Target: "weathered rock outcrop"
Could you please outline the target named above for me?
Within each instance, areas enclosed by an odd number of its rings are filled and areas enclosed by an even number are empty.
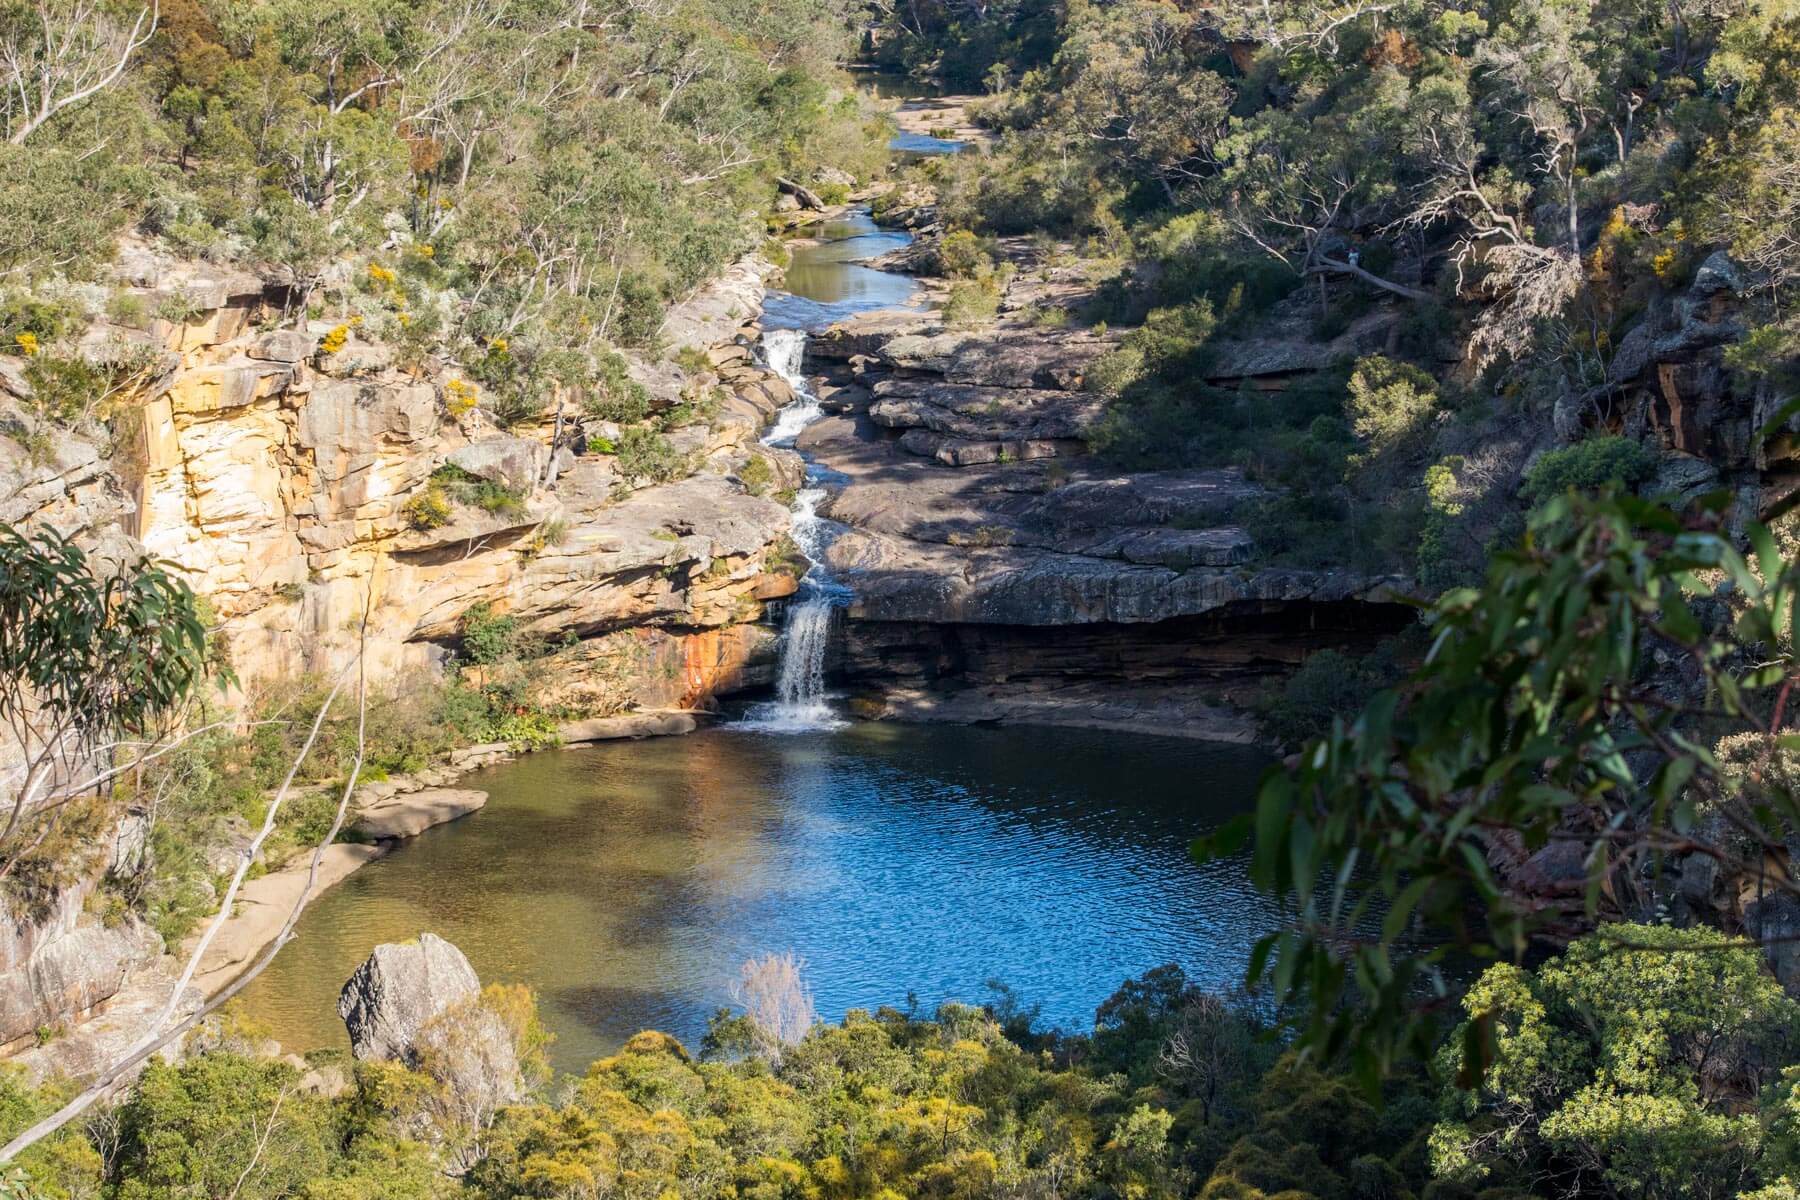
[[[14,1048],[91,1013],[115,996],[144,964],[158,953],[161,943],[154,930],[133,919],[110,925],[84,910],[92,885],[82,884],[60,890],[37,910],[16,914],[0,922],[0,1047]]]
[[[1234,468],[1128,473],[1108,468],[1085,445],[1104,404],[1082,385],[1089,366],[1117,340],[1085,330],[1045,329],[1024,319],[1047,287],[1063,302],[1077,299],[1069,273],[1036,272],[1028,286],[1014,283],[997,326],[977,332],[945,330],[934,316],[882,314],[845,323],[813,342],[813,365],[827,374],[818,391],[829,414],[802,433],[798,446],[832,471],[832,494],[822,512],[847,527],[829,546],[829,565],[853,593],[834,666],[843,677],[883,692],[862,702],[865,713],[921,719],[1018,719],[1141,728],[1189,721],[1207,736],[1245,738],[1250,728],[1228,708],[1270,674],[1290,670],[1312,649],[1374,639],[1406,624],[1410,611],[1394,602],[1404,579],[1263,565],[1238,515],[1266,493]]]
[[[668,432],[685,475],[663,485],[624,476],[611,453],[589,453],[588,421],[574,404],[533,424],[501,429],[454,367],[402,372],[389,349],[344,326],[278,327],[280,293],[253,276],[208,271],[127,246],[120,277],[143,295],[183,294],[194,314],[181,326],[153,320],[144,329],[100,324],[84,339],[84,353],[99,355],[128,344],[154,357],[139,433],[126,421],[116,446],[68,435],[27,453],[16,439],[0,439],[0,520],[42,522],[123,557],[133,537],[152,553],[181,566],[222,617],[237,673],[246,680],[341,667],[365,646],[373,677],[390,681],[434,663],[471,604],[517,613],[537,632],[582,635],[650,625],[684,635],[754,622],[763,600],[791,591],[792,581],[764,570],[765,557],[788,530],[785,506],[745,485],[737,473],[758,457],[782,487],[799,477],[794,456],[758,447],[755,435],[792,391],[757,364],[742,342],[759,309],[768,264],[749,259],[670,314],[667,333],[679,345],[713,350],[707,370],[639,359],[628,366],[661,409],[712,391],[720,398],[714,416]],[[440,491],[429,497],[450,511],[420,515],[415,506],[443,466],[508,490],[517,500],[481,506]],[[0,390],[22,398],[30,389],[14,370],[0,377]]]
[[[914,318],[910,334],[893,317],[882,317],[875,340],[856,321],[818,339],[823,363],[842,362],[832,378],[849,384],[833,396],[847,412],[821,420],[805,430],[798,445],[843,477],[826,513],[849,527],[830,547],[831,568],[854,590],[851,621],[1058,626],[1100,623],[1151,623],[1203,615],[1235,606],[1385,600],[1398,580],[1337,572],[1250,568],[1255,546],[1235,514],[1264,493],[1233,468],[1121,475],[1086,454],[1083,439],[1101,410],[1097,398],[1079,389],[1086,366],[1111,343],[1086,332],[1055,338],[1007,323],[988,333],[932,332],[931,317]]]
[[[412,943],[379,945],[344,985],[337,1009],[348,1031],[355,1058],[417,1065],[420,1033],[436,1018],[480,991],[480,979],[460,949],[429,931]]]

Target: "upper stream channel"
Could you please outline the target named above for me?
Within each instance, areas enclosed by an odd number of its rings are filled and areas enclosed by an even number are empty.
[[[293,1052],[348,1045],[334,1006],[342,984],[377,944],[435,932],[463,949],[484,981],[523,983],[536,990],[557,1070],[576,1073],[641,1029],[658,1028],[695,1046],[745,958],[789,949],[803,959],[821,1019],[839,1020],[848,1009],[989,999],[988,981],[1004,982],[1049,1025],[1087,1029],[1096,1005],[1128,977],[1176,961],[1201,984],[1226,989],[1240,980],[1251,943],[1275,918],[1236,860],[1194,865],[1189,842],[1248,806],[1265,756],[1255,749],[1101,731],[853,723],[838,719],[813,668],[810,638],[825,638],[843,586],[815,569],[789,611],[780,694],[734,721],[685,737],[537,753],[467,778],[492,798],[482,811],[414,838],[314,901],[276,962],[245,993],[245,1006]],[[781,290],[766,297],[764,352],[772,368],[800,376],[805,335],[858,312],[918,304],[918,282],[863,263],[910,240],[856,210],[805,231]],[[815,467],[796,505],[796,541],[814,551],[830,534],[814,513],[831,480]],[[787,445],[818,407],[805,393],[765,438]]]

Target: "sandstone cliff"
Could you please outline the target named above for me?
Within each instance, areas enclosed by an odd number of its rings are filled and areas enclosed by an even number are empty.
[[[682,636],[705,633],[702,676],[676,694],[658,688],[655,704],[699,702],[728,663],[762,648],[767,637],[717,636],[758,619],[763,600],[791,591],[791,580],[767,571],[769,552],[786,539],[786,507],[737,475],[758,455],[777,488],[798,478],[797,461],[756,445],[758,430],[792,394],[778,378],[760,369],[740,339],[759,310],[767,264],[746,262],[668,316],[665,344],[711,351],[709,369],[696,371],[641,357],[630,364],[658,408],[669,408],[694,389],[722,389],[716,414],[668,434],[691,472],[666,484],[625,477],[610,454],[591,453],[581,418],[550,419],[502,429],[479,402],[457,412],[454,363],[406,372],[393,366],[393,349],[348,334],[332,354],[321,350],[334,326],[282,321],[283,291],[251,275],[214,271],[141,253],[123,259],[134,291],[151,298],[180,292],[194,311],[181,322],[149,321],[143,329],[96,324],[83,343],[90,355],[118,345],[149,349],[158,359],[132,420],[114,420],[112,442],[67,433],[45,462],[0,441],[0,520],[49,523],[94,545],[117,545],[124,534],[183,569],[218,613],[237,674],[246,681],[333,670],[353,659],[366,634],[371,677],[389,681],[436,663],[468,608],[482,601],[521,618],[533,632],[562,638],[657,629],[656,653],[690,670]],[[517,492],[520,503],[497,512],[462,504],[438,527],[421,529],[406,508],[446,463]],[[0,381],[16,397],[29,389],[13,371]]]
[[[660,419],[678,466],[660,482],[631,476],[610,449],[620,430],[563,404],[564,414],[501,427],[447,361],[401,370],[392,349],[330,323],[292,321],[285,289],[252,275],[167,258],[127,245],[118,269],[123,293],[180,319],[96,320],[80,339],[80,354],[92,362],[132,357],[135,382],[109,415],[49,439],[0,438],[0,522],[52,526],[107,559],[147,552],[176,566],[211,605],[234,671],[246,687],[341,669],[365,649],[370,677],[383,692],[443,662],[470,607],[484,603],[566,649],[547,662],[547,686],[566,715],[599,718],[626,708],[704,708],[716,694],[768,681],[777,629],[764,619],[764,603],[794,590],[787,507],[775,496],[800,481],[798,456],[759,445],[760,430],[793,393],[758,364],[748,342],[771,267],[750,259],[668,314],[662,342],[685,366],[648,354],[629,359],[629,374],[648,391],[652,414],[692,411],[691,419]],[[84,1039],[51,1038],[72,1021],[168,992],[160,938],[134,919],[105,923],[87,902],[106,855],[97,855],[79,881],[0,925],[0,1048],[51,1042],[26,1054],[34,1070],[79,1070],[106,1045],[104,1020]],[[452,502],[429,523],[408,508],[449,465],[466,484],[493,483],[506,504]],[[14,357],[0,362],[0,413],[25,430],[32,389]],[[685,717],[650,719],[657,728],[693,728]],[[590,720],[574,736],[610,736]]]

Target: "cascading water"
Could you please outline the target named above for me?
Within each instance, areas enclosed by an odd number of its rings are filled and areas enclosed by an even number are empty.
[[[848,590],[831,577],[823,561],[835,530],[816,510],[827,494],[823,487],[809,486],[797,493],[792,510],[791,536],[810,564],[789,607],[782,637],[775,702],[754,706],[745,722],[766,731],[804,731],[833,728],[845,723],[833,711],[825,693],[825,663],[834,611],[848,600]],[[800,330],[771,330],[764,333],[763,350],[768,367],[792,386],[796,399],[782,410],[762,442],[772,446],[790,446],[806,426],[823,414],[802,370],[807,335]]]

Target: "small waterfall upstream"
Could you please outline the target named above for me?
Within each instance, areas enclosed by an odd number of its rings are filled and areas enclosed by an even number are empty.
[[[816,513],[826,494],[824,487],[809,486],[798,492],[793,503],[791,536],[810,564],[789,606],[782,636],[775,702],[753,706],[745,722],[765,731],[796,732],[834,728],[845,724],[832,710],[825,691],[825,663],[835,611],[848,601],[848,590],[831,577],[823,559],[835,532],[831,523]],[[769,330],[763,336],[763,351],[768,367],[793,387],[797,399],[782,410],[762,442],[772,446],[790,447],[801,431],[823,413],[802,371],[807,335],[801,330]]]

